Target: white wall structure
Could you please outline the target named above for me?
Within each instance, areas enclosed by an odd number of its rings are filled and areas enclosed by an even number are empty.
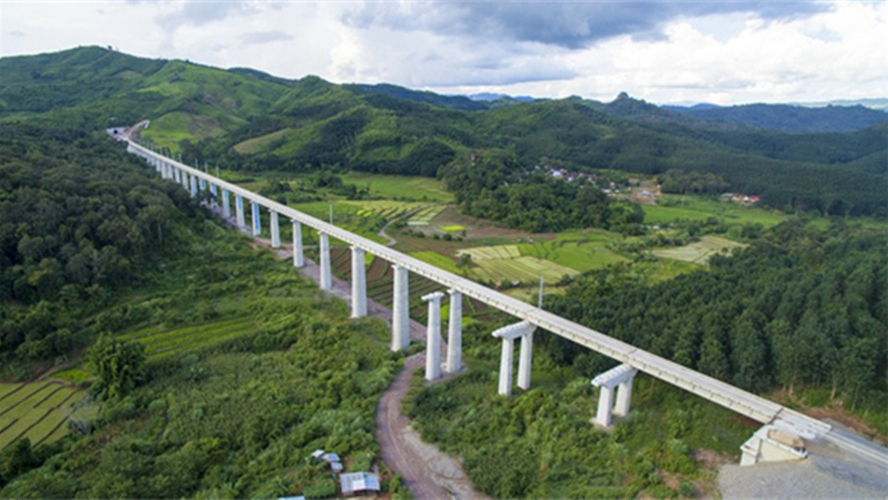
[[[771,425],[764,425],[754,435],[741,446],[741,466],[749,466],[764,462],[772,462],[802,460],[808,456],[804,441],[800,437]]]
[[[410,326],[409,319],[409,277],[407,269],[396,265],[394,269],[393,313],[392,328],[393,333],[392,348],[393,351],[398,351],[406,349],[409,345],[410,340],[409,333]]]
[[[261,235],[261,223],[260,206],[258,202],[254,200],[251,200],[252,218],[252,234],[255,238]]]
[[[498,389],[498,394],[507,396],[511,395],[512,385],[512,362],[514,347],[514,340],[520,337],[522,344],[521,356],[519,370],[519,377],[525,377],[525,384],[521,386],[525,390],[530,387],[531,353],[530,344],[525,347],[536,326],[526,321],[522,321],[493,331],[492,336],[503,339]]]
[[[431,265],[267,198],[147,149],[127,138],[120,138],[127,141],[127,150],[148,160],[155,159],[166,161],[182,174],[207,179],[239,197],[246,197],[270,209],[352,246],[358,247],[393,264],[395,268],[395,317],[393,323],[392,349],[405,349],[409,343],[409,318],[407,308],[407,272],[415,273],[477,301],[618,361],[761,423],[776,425],[802,436],[815,436],[826,439],[847,451],[876,460],[888,467],[888,450],[863,446],[853,439],[833,430],[830,425],[634,346],[464,278]]]
[[[351,317],[354,318],[362,317],[367,315],[366,273],[365,268],[365,254],[364,250],[358,247],[352,246],[351,251],[352,277],[352,310]]]
[[[625,418],[629,413],[631,398],[632,383],[637,370],[626,364],[622,364],[594,378],[591,383],[600,389],[598,410],[594,422],[603,427],[610,427],[614,415]],[[616,405],[614,403],[614,388],[618,389]]]
[[[456,373],[462,369],[461,356],[462,314],[462,295],[459,291],[451,289],[448,292],[450,296],[448,327],[447,356],[445,370],[449,373]]]
[[[270,213],[270,221],[271,243],[272,248],[280,248],[281,245],[280,240],[280,236],[279,219],[278,212],[271,210]]]
[[[332,275],[330,249],[329,238],[328,234],[324,233],[319,233],[319,238],[320,242],[319,247],[320,273],[319,282],[319,287],[324,290],[332,290]]]
[[[304,257],[302,235],[302,224],[296,219],[292,220],[293,244],[293,263],[294,267],[300,268],[304,266]]]
[[[426,358],[425,379],[431,381],[440,378],[441,370],[441,340],[440,317],[440,303],[445,294],[439,292],[434,292],[429,294],[422,296],[422,300],[427,301],[429,305],[427,327]]]

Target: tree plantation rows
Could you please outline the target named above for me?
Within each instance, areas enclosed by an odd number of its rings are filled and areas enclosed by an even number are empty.
[[[852,407],[857,404],[882,408],[888,393],[885,383],[888,361],[888,236],[884,231],[853,229],[838,224],[822,231],[792,220],[769,230],[761,241],[731,257],[713,256],[710,270],[691,273],[650,286],[626,270],[592,273],[577,280],[563,296],[549,297],[547,307],[555,312],[697,370],[754,392],[770,390],[778,385],[792,390],[800,386],[825,386]],[[556,362],[573,364],[591,376],[612,362],[551,335],[544,341]],[[888,424],[882,421],[883,433]]]

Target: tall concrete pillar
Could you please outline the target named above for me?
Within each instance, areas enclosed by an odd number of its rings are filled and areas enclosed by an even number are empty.
[[[352,275],[351,279],[352,285],[352,310],[351,317],[355,318],[367,316],[366,274],[365,267],[365,253],[362,248],[351,246],[352,270]]]
[[[261,235],[261,227],[260,208],[258,203],[251,200],[252,218],[252,236],[257,237]]]
[[[613,388],[606,386],[600,386],[599,402],[595,420],[600,425],[604,427],[609,427],[612,422],[613,392]]]
[[[422,297],[422,300],[428,301],[429,305],[427,328],[426,357],[425,379],[431,381],[440,378],[441,366],[441,342],[440,319],[440,301],[444,294],[440,292],[433,292]]]
[[[201,192],[205,192],[207,188],[206,187],[206,180],[202,178],[200,178],[199,181],[199,188]]]
[[[393,331],[392,350],[397,351],[404,350],[409,346],[410,338],[409,307],[409,275],[407,269],[399,266],[394,266],[393,319],[392,325]]]
[[[621,383],[617,386],[616,399],[613,414],[619,417],[625,417],[629,415],[632,390],[633,378],[630,379]]]
[[[522,342],[521,349],[521,357],[519,369],[519,388],[528,389],[530,385],[530,365],[531,361],[530,354],[531,344],[528,338],[532,334],[536,327],[525,320],[518,323],[506,326],[494,331],[492,335],[503,339],[503,346],[500,371],[498,393],[507,396],[511,394],[512,376],[512,364],[514,340],[520,337]]]
[[[331,263],[329,239],[328,235],[325,233],[319,233],[320,245],[319,253],[320,267],[320,288],[324,290],[330,290],[332,287],[332,278]]]
[[[502,351],[501,356],[501,362],[499,375],[498,394],[507,396],[511,396],[512,376],[512,368],[513,346],[514,338],[508,337],[503,337]]]
[[[191,197],[195,199],[198,195],[198,180],[196,176],[192,175],[191,178]]]
[[[221,189],[222,206],[222,210],[223,218],[226,220],[230,219],[230,205],[229,194],[226,189]]]
[[[212,206],[216,207],[218,206],[217,189],[217,185],[214,183],[210,183],[211,202]]]
[[[276,211],[270,210],[270,220],[271,242],[272,248],[280,248],[280,242],[279,217]]]
[[[456,373],[462,369],[461,356],[461,342],[462,300],[462,296],[461,292],[454,290],[449,290],[450,295],[448,331],[447,350],[446,371],[450,373]]]
[[[622,364],[592,379],[592,385],[599,387],[600,391],[598,407],[594,422],[600,426],[607,427],[611,425],[614,415],[621,417],[629,416],[632,385],[634,377],[637,373],[636,369],[626,364]],[[616,408],[614,404],[614,393],[615,387],[617,400]]]
[[[527,390],[530,388],[531,374],[531,365],[533,332],[531,332],[521,337],[519,360],[518,380],[517,385],[522,389]]]
[[[245,228],[244,198],[240,195],[236,195],[235,199],[236,201],[236,223],[238,228]]]
[[[298,220],[292,220],[293,244],[293,261],[294,267],[300,268],[304,266],[304,259],[301,224]]]

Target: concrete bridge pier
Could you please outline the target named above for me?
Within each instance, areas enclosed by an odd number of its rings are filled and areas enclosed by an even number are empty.
[[[277,212],[273,210],[270,210],[270,221],[271,243],[272,248],[280,248],[281,244],[280,239],[279,216]]]
[[[531,344],[529,339],[536,327],[525,320],[499,329],[493,332],[492,336],[504,339],[503,341],[498,389],[498,394],[507,396],[511,396],[512,384],[512,374],[514,339],[520,338],[522,342],[519,369],[519,387],[526,390],[530,387],[531,357]]]
[[[255,238],[261,235],[261,227],[260,208],[259,204],[255,201],[251,200],[252,220],[252,234]]]
[[[320,273],[320,288],[324,290],[332,290],[332,276],[330,250],[329,237],[326,233],[319,232],[319,237],[320,243],[319,247]]]
[[[244,198],[240,195],[235,195],[236,204],[236,224],[238,228],[245,228]]]
[[[292,219],[293,245],[293,267],[300,268],[304,266],[304,259],[301,222]]]
[[[611,426],[614,415],[621,417],[628,416],[630,408],[632,385],[634,377],[638,370],[626,364],[622,364],[596,377],[591,383],[600,389],[598,409],[594,422],[600,426],[607,428]],[[616,404],[614,404],[614,391],[616,387]]]
[[[223,188],[221,191],[222,205],[222,214],[224,219],[226,220],[230,219],[231,214],[230,209],[230,205],[229,194],[227,190]]]
[[[196,176],[192,175],[190,180],[191,182],[191,188],[190,192],[192,198],[196,198],[198,195],[198,180]]]
[[[365,268],[365,251],[359,247],[351,246],[352,272],[352,310],[351,317],[354,318],[362,317],[367,315],[366,271]]]
[[[462,369],[461,356],[461,335],[462,331],[461,327],[462,315],[462,293],[453,289],[449,290],[450,296],[448,330],[447,355],[445,370],[449,373],[456,373]]]
[[[441,373],[441,344],[440,317],[440,302],[444,295],[442,292],[435,292],[422,296],[422,300],[427,301],[429,305],[427,328],[426,357],[425,379],[431,381],[440,378]]]
[[[199,189],[201,192],[205,192],[207,188],[206,185],[206,180],[202,178],[200,178],[199,181]]]
[[[218,206],[218,197],[217,199],[218,194],[217,185],[214,183],[210,183],[211,202],[211,206],[215,207],[214,208]]]
[[[392,322],[393,337],[392,344],[392,351],[400,351],[406,349],[409,345],[410,339],[409,335],[410,331],[409,316],[409,277],[407,268],[394,265],[393,317]]]

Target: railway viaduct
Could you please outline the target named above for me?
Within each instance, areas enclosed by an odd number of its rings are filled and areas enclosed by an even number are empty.
[[[391,350],[407,349],[409,341],[408,274],[414,273],[440,284],[448,293],[434,292],[423,297],[429,304],[425,379],[432,380],[441,377],[441,371],[454,372],[461,370],[461,303],[465,295],[515,317],[518,322],[491,333],[503,341],[498,393],[507,396],[512,392],[513,348],[515,339],[521,342],[517,385],[524,390],[530,387],[533,331],[541,328],[621,362],[619,366],[595,378],[591,383],[601,388],[594,424],[609,427],[613,416],[627,416],[630,410],[632,378],[640,371],[764,424],[741,448],[743,466],[760,462],[799,459],[808,455],[786,435],[811,441],[832,443],[847,452],[888,469],[888,450],[877,445],[860,442],[834,430],[830,425],[641,349],[401,253],[218,178],[138,144],[126,134],[117,138],[127,143],[127,151],[144,159],[165,179],[178,183],[196,198],[208,191],[210,202],[221,209],[224,218],[229,219],[233,216],[238,227],[247,229],[247,202],[250,206],[249,228],[255,237],[262,233],[260,213],[263,209],[269,212],[271,244],[275,249],[281,246],[279,224],[282,216],[293,225],[293,266],[304,266],[302,232],[305,226],[318,232],[319,243],[320,289],[332,288],[330,237],[351,245],[352,279],[351,315],[358,318],[367,314],[365,254],[369,253],[390,262],[394,268],[394,291]],[[448,296],[451,304],[449,322],[446,361],[441,361],[440,304]]]

